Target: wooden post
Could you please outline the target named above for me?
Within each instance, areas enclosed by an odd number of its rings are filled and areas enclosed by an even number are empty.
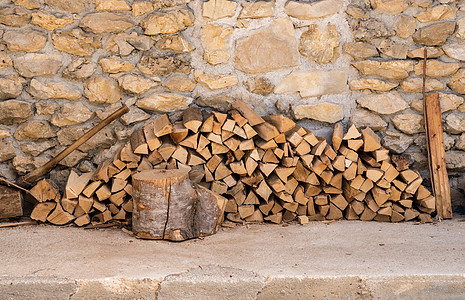
[[[446,166],[445,147],[443,134],[441,110],[438,93],[425,95],[424,104],[424,113],[427,141],[428,139],[428,156],[430,168],[430,175],[433,188],[433,192],[436,198],[436,207],[439,219],[452,219],[452,214],[449,181]]]

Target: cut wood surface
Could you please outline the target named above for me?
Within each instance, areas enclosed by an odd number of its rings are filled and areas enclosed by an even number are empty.
[[[64,197],[56,200],[60,208],[38,206],[36,213],[38,221],[72,222],[79,226],[97,226],[112,220],[127,221],[138,216],[142,222],[133,222],[134,230],[139,237],[179,240],[210,234],[221,221],[224,201],[224,218],[233,222],[301,222],[340,218],[396,222],[420,219],[421,214],[431,214],[436,208],[418,172],[410,169],[408,157],[391,155],[380,143],[379,137],[369,128],[359,129],[352,125],[346,133],[340,124],[336,124],[331,142],[315,135],[286,117],[279,115],[259,117],[243,100],[232,103],[233,110],[228,113],[199,113],[199,109],[189,109],[171,121],[166,114],[147,122],[143,127],[144,135],[135,130],[129,142],[116,152],[114,157],[101,163],[93,174],[78,174],[71,171]],[[146,175],[155,172],[182,172],[182,179],[165,179],[169,177]],[[146,192],[158,190],[158,196],[151,199],[158,204],[144,204]],[[195,221],[196,213],[187,213],[193,206],[198,208],[198,214],[208,212],[208,217]],[[144,144],[148,145],[146,154],[135,149]],[[191,180],[203,188],[192,189]],[[152,216],[146,215],[149,207],[154,209]],[[208,202],[202,204],[201,193]],[[48,199],[40,203],[53,203]],[[180,196],[172,198],[167,194]]]

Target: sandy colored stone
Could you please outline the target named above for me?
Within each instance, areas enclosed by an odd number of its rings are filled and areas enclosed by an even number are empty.
[[[385,134],[383,138],[383,146],[393,152],[397,154],[399,154],[405,152],[413,142],[413,138],[411,136],[398,132],[389,130],[385,132]]]
[[[464,65],[461,63],[447,63],[437,60],[428,60],[426,64],[426,75],[432,77],[440,77],[449,76],[455,73],[455,72]],[[416,76],[422,76],[423,72],[423,61],[421,61],[415,65],[414,70]]]
[[[369,17],[368,13],[366,10],[355,5],[348,5],[346,10],[345,12],[353,18],[359,18],[364,19]]]
[[[457,37],[462,40],[465,39],[465,18],[464,18],[457,20],[457,22],[456,37]]]
[[[422,28],[418,29],[412,37],[415,43],[424,45],[429,46],[436,46],[444,44],[448,37],[454,32],[455,28],[455,22],[443,22],[439,23],[435,23]]]
[[[13,65],[13,62],[9,55],[5,52],[4,51],[0,51],[0,70]]]
[[[45,47],[47,39],[46,35],[38,31],[27,29],[29,30],[11,31],[6,31],[3,35],[3,39],[6,43],[9,50],[12,51],[16,51],[35,52],[40,50]]]
[[[450,44],[443,45],[442,48],[447,55],[448,56],[454,59],[462,61],[465,61],[465,44],[463,43],[448,43]]]
[[[37,9],[41,7],[41,1],[39,0],[13,0],[13,2],[15,5],[22,6],[28,9]]]
[[[98,65],[84,58],[77,58],[71,62],[66,68],[63,72],[63,76],[68,78],[75,79],[84,79],[89,77],[93,75]]]
[[[462,133],[456,141],[455,146],[456,149],[463,150],[465,151],[465,132],[463,135]]]
[[[444,53],[441,48],[434,47],[422,47],[420,48],[419,48],[409,51],[407,55],[410,58],[424,58],[424,49],[426,48],[427,52],[427,58],[437,58],[443,55]]]
[[[118,85],[116,81],[110,78],[99,75],[94,75],[85,82],[84,87],[85,85],[84,95],[88,98],[90,102],[101,103],[113,103],[119,101],[121,98],[121,93]]]
[[[361,41],[370,42],[374,39],[383,38],[387,38],[395,35],[395,31],[380,20],[372,18],[368,19],[359,19],[355,20],[349,24],[353,31],[353,36],[356,41]]]
[[[438,20],[455,19],[456,15],[455,11],[451,6],[447,5],[438,5],[436,6],[427,8],[426,11],[421,12],[415,15],[418,21],[424,23],[438,21]]]
[[[398,92],[394,91],[394,92],[385,93],[381,94],[376,94],[370,95],[357,99],[357,103],[362,107],[366,108],[377,113],[386,115],[395,113],[404,110],[408,108],[408,105],[401,97]]]
[[[267,78],[263,77],[256,77],[252,79],[250,79],[247,81],[243,82],[249,92],[266,96],[272,93],[275,87],[275,85],[270,82]]]
[[[365,109],[356,108],[354,112],[351,113],[351,124],[353,124],[358,128],[366,126],[366,127],[370,127],[372,130],[377,131],[381,131],[386,129],[388,125],[380,116],[376,114]]]
[[[211,0],[202,3],[202,15],[203,17],[215,20],[222,18],[234,16],[236,10],[237,4],[235,1],[223,0]]]
[[[330,123],[335,123],[343,119],[343,114],[342,109],[344,108],[340,105],[329,103],[321,103],[314,105],[300,105],[293,108],[293,112],[296,119],[311,119],[323,122]]]
[[[167,88],[171,91],[180,92],[189,92],[193,91],[196,85],[194,81],[190,79],[186,76],[177,74],[175,74],[171,76],[163,83],[163,86]]]
[[[50,101],[40,101],[35,104],[36,112],[37,115],[51,115],[55,113],[60,107],[56,102]]]
[[[0,101],[0,124],[11,125],[24,122],[29,119],[33,116],[32,110],[32,106],[29,102],[14,100],[8,100],[6,101]]]
[[[407,57],[408,50],[409,46],[405,43],[401,43],[386,39],[380,42],[377,47],[380,52],[385,55],[391,58],[398,59],[406,59]]]
[[[80,102],[74,102],[72,103],[64,103],[60,112],[60,113],[53,115],[50,122],[57,127],[61,127],[65,126],[78,124],[83,123],[90,119],[94,114],[85,106]]]
[[[442,113],[453,110],[458,109],[458,107],[464,103],[464,99],[461,97],[453,94],[439,93],[439,99]],[[416,99],[411,102],[410,107],[420,112],[423,112],[423,99]]]
[[[248,38],[241,39],[236,42],[235,64],[236,69],[251,74],[265,73],[270,71],[297,66],[299,63],[299,57],[298,46],[294,31],[294,27],[289,18],[273,20],[269,26],[257,30],[250,34]]]
[[[30,78],[40,76],[55,76],[62,65],[62,55],[57,53],[49,53],[45,54],[39,53],[29,53],[22,56],[16,57],[14,60],[14,66],[15,68],[21,76]]]
[[[120,59],[116,56],[110,56],[112,57],[103,58],[99,60],[99,63],[102,68],[103,72],[114,74],[115,73],[126,72],[132,70],[134,67],[134,65],[127,61],[124,61]]]
[[[310,26],[309,25],[309,29],[301,35],[300,42],[299,50],[301,54],[305,56],[311,60],[319,63],[324,64],[335,61],[339,56],[338,48],[339,44],[340,35],[335,25],[328,24],[324,30],[315,24]]]
[[[178,54],[179,55],[160,56],[153,52],[147,52],[142,56],[140,61],[137,66],[142,73],[148,75],[164,76],[168,76],[174,73],[182,73],[187,74],[191,72],[190,56]]]
[[[60,28],[64,27],[67,25],[71,24],[74,20],[72,18],[64,15],[57,14],[53,14],[41,11],[37,11],[37,12],[32,13],[32,21],[31,19],[32,24],[34,24],[51,31]]]
[[[214,90],[220,89],[233,86],[238,84],[238,80],[236,76],[234,75],[226,75],[206,74],[196,70],[194,74],[195,80],[199,83],[206,85],[209,89]]]
[[[15,171],[20,175],[23,175],[36,169],[40,167],[49,161],[49,158],[45,157],[33,157],[17,156],[13,158],[12,162],[12,166]]]
[[[0,163],[3,162],[4,162],[13,158],[16,156],[16,151],[11,141],[7,139],[1,139],[0,142]]]
[[[32,139],[36,140],[37,139],[52,138],[56,136],[56,132],[52,128],[48,122],[44,120],[31,120],[18,126],[14,135],[14,137],[18,140]]]
[[[195,98],[194,103],[199,106],[204,107],[208,107],[221,112],[226,112],[230,110],[231,108],[231,103],[233,103],[236,99],[232,97],[222,94],[215,95],[209,96],[204,96],[202,94]]]
[[[157,12],[150,15],[141,21],[140,25],[145,31],[145,35],[170,34],[175,33],[184,29],[193,24],[194,20],[194,15],[190,10],[186,9],[178,9],[173,11],[165,12]]]
[[[343,45],[342,50],[343,48],[343,53],[349,54],[349,55],[358,60],[366,59],[370,57],[380,56],[375,46],[372,45],[368,43],[362,42],[350,42],[352,43],[347,43]]]
[[[356,68],[364,75],[369,76],[377,76],[388,79],[402,79],[408,77],[408,73],[413,70],[413,61],[394,60],[390,61],[382,61],[367,60],[363,61],[359,61],[351,64]]]
[[[445,131],[451,134],[460,134],[465,132],[465,113],[459,112],[452,112],[445,118],[444,123]]]
[[[417,133],[424,132],[424,127],[423,116],[418,114],[407,113],[405,114],[399,114],[395,116],[392,120],[393,123],[397,129],[404,133],[412,135]]]
[[[405,39],[413,35],[416,29],[416,21],[413,17],[405,15],[401,15],[397,20],[394,28],[396,32],[397,35],[401,38]]]
[[[153,6],[152,2],[148,1],[134,1],[132,5],[132,13],[134,17],[138,17],[151,12],[154,10],[154,6]]]
[[[52,35],[52,38],[54,46],[57,50],[63,51],[74,55],[83,56],[91,56],[97,49],[101,47],[101,36],[91,33],[87,33],[79,28],[75,28],[67,31],[54,32]]]
[[[110,12],[99,12],[97,13],[91,13],[84,16],[80,21],[79,26],[85,29],[92,31],[96,33],[106,33],[123,32],[134,27],[133,20],[127,15],[118,14]]]
[[[122,107],[123,104],[121,102],[117,102],[103,108],[103,109],[95,111],[96,115],[99,119],[103,120],[108,117]],[[130,107],[132,107],[131,105]]]
[[[423,82],[422,78],[407,78],[400,83],[400,85],[403,91],[407,92],[418,93],[422,92]],[[436,79],[430,78],[426,78],[425,87],[425,91],[428,92],[444,90],[446,87],[446,85],[440,81]]]
[[[81,91],[79,87],[68,82],[60,81],[50,81],[38,80],[34,78],[31,80],[28,92],[35,98],[44,100],[49,99],[57,99],[76,100],[82,97]]]
[[[96,10],[99,11],[127,11],[131,10],[131,7],[127,4],[125,0],[95,0]]]
[[[0,129],[0,140],[11,136],[10,132],[7,130]]]
[[[345,90],[347,83],[346,73],[342,71],[327,71],[329,72],[314,70],[309,71],[294,71],[283,79],[275,89],[274,92],[278,94],[299,92],[302,98],[309,97],[315,97],[327,94],[340,94]]]
[[[0,77],[0,100],[4,100],[9,99],[16,98],[20,95],[21,95],[23,88],[23,84],[25,83],[24,79],[21,78],[16,76],[8,76],[4,77]]]
[[[120,120],[122,124],[128,126],[132,124],[136,123],[149,119],[151,115],[138,108],[134,106],[132,106],[127,114],[123,115]]]
[[[211,64],[214,65],[225,63],[229,60],[230,56],[227,50],[226,43],[227,38],[232,34],[233,28],[223,25],[206,24],[202,27],[202,31],[200,37],[203,44],[204,50],[204,59]]]
[[[129,36],[126,37],[126,42],[128,43],[136,49],[138,50],[145,51],[149,50],[153,45],[154,43],[153,39],[151,37],[143,35],[144,34],[139,35],[138,36],[136,32],[132,32]]]
[[[409,7],[409,0],[370,0],[372,8],[377,12],[382,13],[387,13],[395,15],[399,14],[405,10]]]
[[[152,88],[158,85],[159,84],[150,79],[141,76],[130,74],[118,78],[118,82],[121,88],[132,93],[137,94],[142,94],[146,92]]]
[[[94,0],[82,0],[78,1],[62,0],[44,0],[44,3],[49,6],[55,9],[64,11],[72,13],[82,13],[89,9],[91,4]]]
[[[45,141],[40,141],[36,142],[28,141],[24,143],[20,143],[21,150],[25,153],[33,156],[37,156],[47,150],[57,145],[56,141],[52,140],[43,140]]]
[[[174,51],[178,53],[187,53],[192,51],[196,48],[191,44],[186,39],[179,35],[168,35],[170,36],[165,36],[158,40],[155,45],[157,49],[164,51]]]
[[[166,112],[171,112],[185,109],[192,103],[193,99],[182,95],[170,93],[153,93],[147,97],[140,99],[136,102],[136,106],[142,109],[151,111]]]
[[[382,80],[367,78],[363,78],[359,79],[353,80],[349,82],[349,87],[353,90],[360,90],[369,89],[373,91],[378,91],[385,92],[393,89],[399,85],[398,83],[382,81]]]
[[[243,4],[243,7],[240,14],[238,18],[240,19],[253,18],[251,19],[260,18],[272,17],[274,14],[274,9],[275,3],[271,1],[259,1],[255,2],[247,2]]]
[[[31,14],[26,10],[20,7],[2,7],[4,8],[0,8],[0,24],[3,24],[7,26],[16,27],[22,27],[26,25],[30,22],[31,18]]]
[[[455,74],[451,76],[450,81],[450,82],[448,85],[450,88],[458,93],[463,94],[465,94],[465,69],[459,69]]]
[[[310,20],[327,17],[336,14],[341,9],[343,1],[339,0],[319,0],[321,1],[309,2],[303,2],[291,1],[287,2],[284,8],[286,14],[292,17],[296,18],[300,20]]]
[[[433,1],[434,0],[411,0],[411,4],[413,7],[417,7],[426,8],[432,5]]]

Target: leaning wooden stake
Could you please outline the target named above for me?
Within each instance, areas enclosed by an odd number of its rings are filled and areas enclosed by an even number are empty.
[[[425,128],[426,132],[428,155],[430,174],[433,190],[436,200],[436,208],[439,219],[451,219],[452,215],[449,180],[445,160],[445,148],[442,123],[442,116],[438,93],[430,94],[425,94],[426,65],[427,51],[426,46],[425,49],[423,67],[423,87],[424,109]]]
[[[80,138],[71,145],[56,156],[44,165],[30,173],[22,177],[22,180],[26,183],[30,184],[34,183],[37,179],[45,174],[63,159],[80,146],[88,140],[102,129],[116,119],[128,112],[129,112],[129,108],[125,104],[124,106],[109,116],[96,126],[91,129]]]

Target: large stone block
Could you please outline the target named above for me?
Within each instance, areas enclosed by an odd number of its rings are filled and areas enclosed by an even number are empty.
[[[386,131],[384,136],[383,139],[383,146],[395,153],[399,154],[405,152],[413,142],[413,138],[410,136],[399,132],[391,131]]]
[[[174,75],[169,77],[163,84],[163,86],[167,88],[171,91],[180,92],[189,92],[193,91],[196,85],[196,83],[184,75],[176,74]]]
[[[49,99],[58,99],[75,100],[80,99],[82,95],[81,91],[79,87],[67,82],[59,81],[46,81],[42,80],[40,81],[34,78],[30,81],[29,93],[35,98],[44,100]]]
[[[424,45],[429,46],[436,46],[444,44],[448,37],[454,32],[456,23],[454,22],[442,22],[440,23],[435,23],[419,29],[412,36],[415,43]]]
[[[229,36],[233,33],[233,29],[231,27],[223,25],[206,24],[202,27],[202,31],[200,37],[202,41],[204,48],[204,59],[211,64],[214,65],[225,63],[229,60],[230,56],[227,50],[226,45],[226,41]]]
[[[406,109],[409,107],[407,103],[401,97],[398,92],[388,92],[390,93],[379,94],[375,94],[367,96],[357,99],[357,103],[361,106],[377,113],[382,114],[392,114]]]
[[[41,11],[37,11],[32,14],[32,21],[31,19],[32,24],[38,25],[39,26],[47,30],[53,31],[53,30],[64,27],[69,24],[73,22],[73,18],[63,15],[56,15],[49,13]]]
[[[423,85],[423,81],[422,78],[416,77],[418,78],[410,78],[406,79],[400,83],[400,85],[403,91],[408,92],[414,93],[418,93],[422,92]],[[426,78],[425,85],[425,91],[428,92],[444,90],[447,86],[442,82],[436,79],[432,78]]]
[[[20,95],[21,95],[23,89],[23,85],[25,82],[23,78],[15,76],[8,76],[4,77],[0,77],[0,100],[2,100],[16,98]]]
[[[294,27],[289,18],[273,20],[269,27],[260,29],[254,32],[247,38],[239,40],[236,44],[235,67],[244,72],[252,74],[264,73],[275,70],[297,66],[299,63],[299,57],[298,46],[294,31]]]
[[[84,95],[88,98],[90,102],[101,103],[112,103],[116,102],[121,99],[121,92],[117,83],[115,80],[99,75],[95,75],[87,80],[84,85],[85,86]]]
[[[448,56],[454,59],[462,61],[465,61],[465,44],[463,43],[449,43],[447,44],[442,46],[442,48],[446,54]]]
[[[10,100],[6,101],[0,101],[0,124],[10,125],[24,122],[29,119],[33,116],[32,110],[32,106],[29,102],[14,100]]]
[[[367,78],[360,78],[362,79],[353,80],[349,82],[349,87],[353,90],[360,90],[369,89],[373,91],[377,91],[386,92],[393,89],[399,85],[398,83],[382,81],[382,80]]]
[[[364,127],[370,127],[372,130],[377,131],[381,131],[386,129],[388,125],[380,116],[376,114],[365,109],[363,109],[357,108],[351,115],[351,123],[355,125],[357,128]]]
[[[343,1],[339,0],[320,0],[313,2],[304,2],[290,1],[286,3],[285,8],[285,13],[292,17],[296,18],[300,20],[310,20],[327,17],[336,14],[341,9]]]
[[[31,77],[48,76],[55,76],[62,65],[62,55],[57,53],[28,53],[28,54],[14,58],[14,66],[15,68],[21,76],[31,78]]]
[[[131,10],[131,7],[127,4],[125,0],[95,0],[96,8],[97,11],[127,11]]]
[[[449,5],[438,5],[436,6],[427,8],[426,11],[423,11],[415,15],[418,21],[422,22],[423,23],[432,22],[440,20],[455,19],[456,17],[456,13],[454,8],[453,8]]]
[[[32,120],[18,126],[14,135],[14,137],[18,140],[32,139],[36,140],[37,139],[41,139],[52,138],[56,136],[56,133],[47,121],[43,120]]]
[[[6,31],[3,35],[3,39],[6,43],[9,50],[12,51],[16,51],[35,52],[40,50],[44,48],[47,40],[47,36],[39,31],[28,29],[30,30],[10,31]]]
[[[376,12],[383,13],[387,13],[395,15],[399,14],[405,10],[409,7],[409,0],[370,0],[371,4],[371,5]]]
[[[447,151],[446,154],[446,167],[449,171],[464,172],[465,170],[465,151]]]
[[[186,9],[178,9],[173,11],[165,12],[157,12],[149,16],[141,21],[140,25],[145,31],[145,35],[171,34],[180,31],[193,24],[194,20],[194,16],[190,10]]]
[[[73,103],[67,103],[63,104],[62,108],[60,113],[53,115],[50,122],[57,127],[61,127],[65,126],[78,124],[83,123],[90,119],[94,114],[85,106],[80,102]]]
[[[130,74],[118,78],[118,82],[121,88],[132,93],[137,94],[142,94],[146,92],[152,88],[158,85],[158,83],[153,81],[153,80],[141,76]]]
[[[445,131],[451,134],[460,134],[465,132],[465,113],[459,112],[454,112],[450,114],[445,118]]]
[[[413,70],[413,61],[396,60],[390,61],[382,61],[366,60],[352,63],[353,66],[360,71],[363,75],[370,76],[377,76],[388,79],[402,79],[408,77],[408,73]]]
[[[281,81],[281,82],[275,89],[275,93],[279,94],[291,92],[299,92],[302,97],[315,97],[327,94],[340,94],[345,90],[347,83],[346,73],[342,71],[327,71],[329,72],[314,70],[309,71],[294,71]]]
[[[248,2],[243,4],[243,7],[241,12],[238,18],[240,19],[253,18],[251,19],[259,18],[273,17],[275,3],[270,1],[271,2],[265,1],[258,1],[256,2]]]
[[[424,125],[423,116],[418,114],[406,113],[404,114],[400,114],[395,116],[392,120],[392,121],[397,129],[404,133],[412,135],[417,133],[424,132]]]
[[[203,17],[215,20],[222,18],[234,16],[236,10],[237,4],[235,1],[223,0],[211,0],[202,3],[202,15]]]
[[[15,157],[16,155],[16,151],[11,141],[7,139],[0,139],[0,162],[4,162]]]
[[[82,18],[79,24],[80,27],[87,29],[96,33],[106,33],[123,32],[134,27],[134,22],[129,15],[118,14],[109,12],[99,12],[97,13],[92,13],[88,14]]]
[[[335,123],[343,119],[343,110],[342,112],[343,107],[340,105],[329,103],[321,103],[314,105],[301,105],[293,107],[293,112],[296,119],[302,119],[306,118],[328,123]]]
[[[0,8],[0,24],[3,24],[7,26],[16,27],[22,27],[26,25],[30,22],[31,18],[31,13],[26,10],[22,8],[18,7],[2,7],[4,8]]]
[[[460,68],[463,66],[463,63],[448,63],[437,60],[428,60],[426,64],[426,76],[433,77],[440,77],[449,76],[455,73]],[[423,61],[421,61],[415,65],[414,70],[416,75],[420,77],[423,73]],[[464,49],[465,52],[465,46]]]
[[[194,77],[197,82],[206,85],[209,89],[214,90],[220,89],[233,86],[238,84],[238,80],[236,76],[234,75],[226,75],[206,74],[199,71],[195,71]]]
[[[95,34],[90,33],[86,33],[79,28],[75,28],[67,31],[55,32],[52,34],[52,38],[54,46],[57,50],[63,51],[74,55],[83,56],[91,56],[97,49],[101,47],[100,36]]]
[[[185,109],[192,103],[193,99],[182,95],[170,93],[154,93],[144,98],[140,99],[136,102],[136,106],[145,110],[161,112],[171,112]]]
[[[375,46],[372,45],[368,43],[362,42],[350,42],[352,43],[347,43],[343,45],[343,53],[349,54],[349,55],[358,60],[366,59],[371,57],[375,57],[379,56],[379,54]]]
[[[448,84],[450,88],[458,93],[463,94],[465,94],[465,69],[461,69],[455,73],[450,79],[450,83]]]
[[[300,41],[300,45],[299,50],[301,54],[314,61],[318,63],[324,64],[335,61],[339,55],[338,48],[340,35],[335,25],[328,24],[325,29],[321,29],[318,25],[314,25],[309,27],[308,31],[304,32],[301,36]]]
[[[93,1],[89,0],[71,1],[67,0],[44,0],[44,3],[52,8],[59,10],[60,10],[71,13],[82,13],[86,11],[90,8],[91,3],[93,3]]]

